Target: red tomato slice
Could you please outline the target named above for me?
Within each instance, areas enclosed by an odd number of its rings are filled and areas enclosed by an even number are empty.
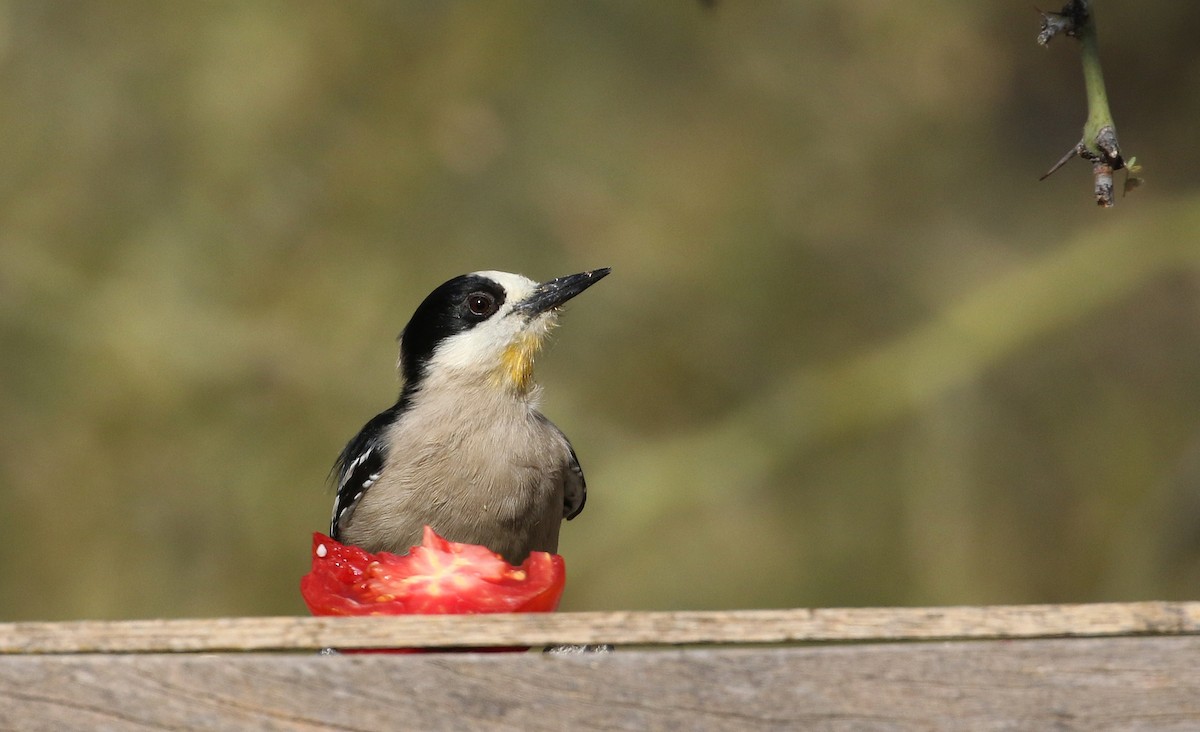
[[[557,608],[565,583],[565,565],[561,556],[535,551],[518,567],[507,564],[503,558],[482,546],[447,541],[426,526],[422,543],[405,555],[387,553],[371,554],[357,547],[341,544],[320,533],[314,533],[312,570],[301,579],[301,593],[313,615],[445,614],[513,612],[550,612]]]

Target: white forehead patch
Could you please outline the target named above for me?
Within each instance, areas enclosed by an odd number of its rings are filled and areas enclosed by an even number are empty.
[[[528,297],[536,287],[537,283],[523,275],[498,271],[482,271],[473,273],[475,276],[486,277],[498,283],[506,291],[505,304],[512,305]]]

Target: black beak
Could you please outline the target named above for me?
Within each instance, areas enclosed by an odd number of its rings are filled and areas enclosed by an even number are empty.
[[[610,273],[611,268],[603,268],[557,278],[539,284],[529,296],[515,306],[514,310],[529,316],[537,315],[562,305]]]

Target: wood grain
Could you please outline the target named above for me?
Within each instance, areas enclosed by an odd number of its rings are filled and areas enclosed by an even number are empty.
[[[338,648],[533,646],[561,644],[672,645],[778,643],[806,641],[880,641],[946,639],[1084,637],[1142,634],[1200,634],[1200,603],[1140,602],[1095,604],[964,607],[812,609],[697,612],[601,612],[530,615],[419,616],[336,618],[290,617],[181,620],[87,621],[58,623],[28,622],[0,624],[0,654],[305,650],[332,647]]]
[[[1175,637],[869,644],[806,647],[621,650],[605,655],[553,657],[535,653],[320,656],[313,654],[10,655],[0,657],[0,728],[32,732],[70,730],[463,730],[798,730],[1200,730],[1200,637]]]

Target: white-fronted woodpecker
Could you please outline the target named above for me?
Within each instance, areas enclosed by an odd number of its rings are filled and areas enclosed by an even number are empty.
[[[561,521],[574,518],[584,507],[587,486],[575,452],[565,435],[538,410],[540,390],[533,382],[533,362],[562,305],[611,272],[606,267],[537,283],[518,274],[490,271],[463,275],[445,282],[426,297],[401,333],[399,367],[403,385],[397,403],[370,420],[346,446],[334,466],[337,488],[330,530],[331,538],[372,551],[405,552],[420,541],[425,524],[452,541],[484,545],[517,565],[532,551],[557,552]]]

